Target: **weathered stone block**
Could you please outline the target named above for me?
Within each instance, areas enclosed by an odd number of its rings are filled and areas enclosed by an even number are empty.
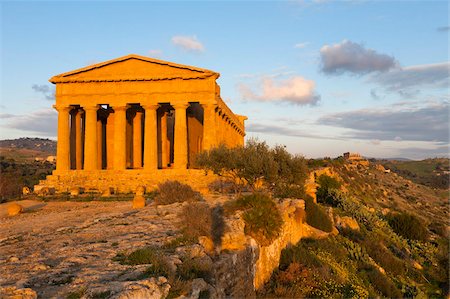
[[[133,200],[132,204],[132,208],[135,209],[137,209],[142,208],[146,206],[146,201],[144,196],[140,195],[136,195]]]
[[[18,215],[23,212],[23,207],[20,205],[16,203],[10,203],[7,209],[9,217],[10,216],[14,216]]]

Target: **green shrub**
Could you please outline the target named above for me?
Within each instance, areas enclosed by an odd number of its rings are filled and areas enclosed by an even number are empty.
[[[205,260],[201,258],[194,258],[192,259],[185,259],[182,264],[177,267],[177,274],[180,279],[185,281],[190,280],[197,278],[202,278],[208,281],[212,275],[212,265]]]
[[[279,266],[279,269],[285,270],[293,263],[300,263],[307,267],[319,267],[323,265],[323,264],[309,248],[304,244],[303,240],[295,246],[291,246],[284,249],[281,254]]]
[[[274,197],[279,198],[292,198],[301,199],[305,197],[305,189],[303,185],[299,186],[300,185],[289,185],[277,184],[273,189],[273,193]]]
[[[283,220],[275,202],[271,199],[269,195],[261,193],[256,193],[249,195],[240,197],[238,200],[229,204],[224,207],[226,215],[237,210],[244,210],[243,218],[245,222],[245,233],[251,236],[260,244],[264,246],[269,244],[278,237],[283,224]]]
[[[186,239],[195,240],[200,236],[207,236],[211,238],[212,232],[212,213],[211,209],[207,203],[203,202],[191,202],[183,207],[179,214],[179,219],[178,226],[181,230]]]
[[[311,226],[326,232],[332,232],[333,226],[330,218],[323,207],[315,203],[311,197],[306,197],[305,203],[306,219],[307,224]]]
[[[207,151],[199,153],[196,157],[196,164],[201,167],[227,179],[236,186],[236,191],[241,191],[243,186],[248,186],[254,191],[263,187],[270,190],[278,186],[290,186],[292,185],[303,186],[307,173],[306,164],[303,157],[299,156],[294,156],[287,152],[284,147],[278,146],[272,149],[264,142],[259,142],[256,140],[249,140],[244,147],[227,148],[224,144]]]
[[[170,273],[170,266],[159,249],[154,247],[146,247],[144,248],[138,249],[132,252],[127,255],[122,253],[117,255],[113,260],[117,261],[121,264],[126,265],[137,265],[150,264],[146,271],[146,274],[152,276],[164,276],[168,277]]]
[[[370,257],[388,272],[397,275],[403,275],[406,270],[404,262],[400,259],[393,255],[393,253],[381,243],[377,240],[370,239],[369,237],[364,241],[363,246]]]
[[[369,280],[373,287],[377,290],[384,296],[390,298],[401,298],[402,294],[387,276],[381,273],[376,269],[373,267],[366,272],[366,273]]]
[[[323,203],[330,204],[328,205],[336,206],[337,204],[335,201],[334,194],[331,190],[337,190],[341,187],[341,183],[337,180],[334,178],[324,174],[322,174],[316,180],[319,185],[319,187],[317,190],[317,201]]]
[[[166,181],[166,182],[158,184],[158,189],[159,189],[158,193],[154,199],[156,203],[160,205],[164,205],[171,204],[177,202],[184,202],[188,201],[189,202],[198,201],[202,199],[202,197],[200,193],[194,190],[188,185],[181,183],[177,181]]]
[[[412,214],[406,213],[391,213],[386,216],[389,224],[396,233],[408,239],[422,241],[426,241],[428,238],[428,230],[422,222],[418,217]]]

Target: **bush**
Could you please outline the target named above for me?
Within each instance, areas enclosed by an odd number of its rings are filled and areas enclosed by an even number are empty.
[[[369,237],[364,241],[363,246],[367,252],[370,256],[374,260],[382,267],[388,272],[397,275],[403,275],[406,270],[404,262],[400,259],[393,255],[393,254],[390,250],[377,240],[372,239]]]
[[[164,257],[160,250],[154,247],[145,247],[134,251],[127,255],[123,254],[119,254],[113,259],[124,265],[134,265],[151,264],[146,271],[146,274],[153,276],[164,276],[168,277],[170,273],[170,266]]]
[[[376,269],[372,266],[366,273],[369,280],[372,286],[377,290],[384,296],[390,298],[403,298],[402,294],[387,276],[381,273]]]
[[[329,216],[326,212],[323,207],[315,203],[312,198],[308,196],[305,201],[306,221],[309,225],[316,228],[326,232],[331,232],[333,228],[332,222]]]
[[[177,272],[178,278],[185,281],[194,279],[198,278],[202,278],[208,281],[212,275],[212,268],[211,263],[208,263],[207,260],[200,258],[195,258],[193,259],[185,259],[182,264],[177,267]]]
[[[278,146],[272,149],[264,142],[259,142],[256,140],[249,140],[244,147],[227,148],[224,144],[212,149],[198,154],[196,158],[196,164],[203,168],[227,179],[235,185],[236,192],[240,191],[243,186],[248,186],[254,191],[263,187],[270,190],[277,186],[282,186],[281,188],[292,185],[303,186],[307,173],[304,158],[299,156],[293,156],[285,150],[283,146]]]
[[[203,202],[193,202],[183,207],[179,215],[179,221],[178,226],[182,231],[184,236],[188,239],[192,239],[196,240],[200,236],[207,236],[211,238],[212,218],[212,213],[211,209],[207,203]]]
[[[317,190],[317,198],[318,202],[325,203],[334,206],[338,205],[335,201],[334,190],[338,190],[341,186],[340,182],[334,178],[324,174],[322,174],[317,178],[317,182],[320,186]]]
[[[412,214],[406,213],[389,213],[386,217],[389,224],[396,233],[408,239],[422,241],[426,241],[428,238],[428,230],[422,222],[418,217]]]
[[[155,197],[155,202],[160,205],[165,205],[174,203],[179,202],[184,202],[188,201],[189,202],[198,201],[202,199],[202,197],[200,193],[192,189],[189,185],[183,184],[177,181],[168,181],[158,184],[159,193]]]
[[[279,198],[293,198],[300,199],[305,197],[305,190],[303,184],[302,186],[296,185],[287,185],[277,184],[273,189],[273,193],[274,197]]]
[[[243,196],[236,201],[225,206],[225,213],[237,210],[244,210],[243,218],[245,222],[245,233],[251,236],[260,244],[264,246],[268,245],[279,236],[283,223],[281,215],[274,201],[266,194],[258,193],[254,193],[254,194]]]

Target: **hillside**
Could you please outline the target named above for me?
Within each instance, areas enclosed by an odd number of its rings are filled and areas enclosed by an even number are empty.
[[[416,183],[428,186],[433,188],[448,189],[450,182],[450,160],[446,158],[434,158],[432,159],[427,159],[420,161],[412,161],[382,160],[378,162],[384,166],[384,167],[390,169],[396,173]]]
[[[331,186],[333,182],[337,182],[335,186],[341,185],[338,192],[320,185],[318,192],[318,203],[327,210],[338,231],[335,235],[324,239],[304,239],[295,246],[283,252],[278,270],[274,272],[271,279],[259,293],[260,297],[285,297],[289,298],[308,297],[335,298],[400,297],[412,298],[419,296],[441,298],[448,296],[449,289],[448,280],[449,220],[448,190],[437,190],[413,182],[395,173],[386,171],[377,164],[363,165],[352,165],[338,159],[333,161],[327,161],[334,178],[317,178],[317,182]]]
[[[35,160],[36,158],[41,159],[45,159],[49,156],[56,155],[56,141],[48,139],[36,138],[18,138],[20,139],[4,140],[0,140],[0,155],[7,159],[11,159],[17,162],[30,162]]]

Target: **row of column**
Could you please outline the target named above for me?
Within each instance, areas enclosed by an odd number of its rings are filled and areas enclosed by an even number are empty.
[[[98,144],[99,132],[97,125],[97,113],[99,105],[82,107],[85,113],[84,138],[84,155],[83,157],[81,129],[76,128],[76,169],[82,169],[81,164],[84,160],[84,170],[97,170],[102,168],[98,156],[99,148]],[[140,105],[144,110],[144,147],[143,162],[141,158],[141,147],[133,146],[134,158],[133,165],[143,165],[143,169],[147,171],[157,170],[158,166],[157,133],[157,110],[160,105]],[[190,103],[178,103],[171,106],[175,109],[174,150],[174,168],[186,169],[188,161],[188,143],[186,110]],[[74,108],[70,106],[55,106],[58,113],[57,171],[63,172],[70,170],[70,111]],[[113,162],[113,170],[126,170],[126,114],[127,106],[112,106],[114,111]],[[216,104],[203,104],[204,113],[203,132],[203,149],[207,150],[215,145],[215,112]],[[133,134],[133,145],[142,144],[141,133],[142,113],[134,118],[134,128],[138,131]],[[81,114],[77,112],[76,117],[77,124],[81,123]]]

